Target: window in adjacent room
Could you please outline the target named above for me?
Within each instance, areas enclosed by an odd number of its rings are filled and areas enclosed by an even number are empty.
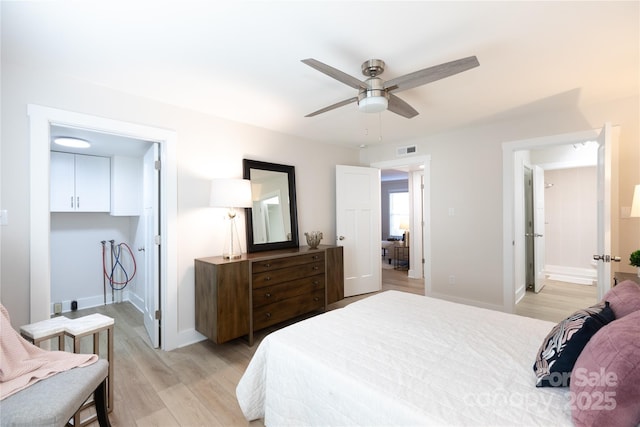
[[[405,230],[401,229],[401,225],[409,224],[409,192],[393,192],[389,194],[389,207],[390,235],[395,236],[403,236]]]

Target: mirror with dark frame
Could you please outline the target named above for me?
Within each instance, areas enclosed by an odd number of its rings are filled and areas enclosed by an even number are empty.
[[[243,159],[243,178],[251,180],[252,196],[252,208],[246,208],[245,214],[247,238],[247,252],[251,253],[269,250],[299,247],[296,199],[295,176],[295,167],[291,166],[245,159]]]

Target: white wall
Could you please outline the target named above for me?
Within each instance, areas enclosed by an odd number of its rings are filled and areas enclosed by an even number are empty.
[[[209,179],[216,177],[242,177],[242,158],[294,165],[296,170],[299,233],[310,230],[323,230],[328,245],[335,233],[335,164],[359,164],[358,151],[337,146],[316,144],[310,141],[218,118],[136,97],[66,78],[2,64],[2,111],[1,182],[2,208],[9,210],[10,224],[2,228],[1,257],[2,262],[0,298],[10,312],[14,326],[28,323],[29,313],[29,217],[29,144],[27,104],[35,104],[174,130],[178,133],[177,156],[177,183],[164,183],[178,186],[178,277],[168,279],[177,281],[179,311],[178,316],[178,331],[186,337],[193,337],[194,323],[194,284],[193,259],[222,253],[224,234],[222,217],[225,212],[208,207]],[[244,226],[239,232],[244,236]],[[241,217],[238,224],[245,223]]]
[[[547,265],[595,271],[591,265],[592,255],[597,253],[597,178],[595,166],[545,171],[545,182],[554,185],[545,189],[545,246],[546,250],[545,261]]]
[[[104,213],[52,213],[50,226],[51,230],[51,303],[63,302],[63,311],[70,311],[70,301],[77,300],[79,309],[103,304],[104,290],[101,240],[106,241],[106,266],[109,271],[111,264],[109,240],[114,240],[116,245],[124,241],[135,251],[132,234],[138,221],[136,217],[117,217]],[[127,253],[122,256],[122,262],[128,273],[133,275],[133,266],[130,262],[130,257]],[[112,302],[112,292],[107,281],[107,303]],[[136,286],[135,279],[125,288],[127,292]],[[122,281],[119,270],[114,275],[115,281]]]
[[[397,146],[415,143],[418,147],[417,155],[431,155],[431,196],[432,294],[449,299],[499,309],[504,306],[502,248],[503,231],[502,214],[502,143],[524,139],[600,128],[607,120],[621,127],[619,155],[621,160],[615,169],[619,176],[619,206],[613,206],[614,212],[620,212],[620,207],[630,206],[633,184],[640,183],[640,140],[638,128],[640,113],[638,96],[580,109],[569,107],[563,111],[531,112],[527,115],[505,114],[484,125],[474,125],[447,133],[399,143],[377,145],[361,150],[361,162],[367,164],[396,158],[395,150]],[[616,216],[614,227],[614,251],[627,258],[632,250],[640,245],[640,220],[623,220]],[[621,264],[613,267],[624,271],[629,267]],[[455,284],[449,284],[449,276],[455,276]],[[454,215],[449,215],[449,208],[454,208]]]

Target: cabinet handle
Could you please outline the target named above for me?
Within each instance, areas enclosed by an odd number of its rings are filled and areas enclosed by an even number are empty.
[[[265,297],[270,298],[271,296],[271,294],[270,293],[266,293],[265,296]]]
[[[265,315],[266,318],[271,318],[271,313],[267,312]]]
[[[80,208],[79,197],[78,195],[76,198],[76,206],[78,210]]]
[[[74,198],[72,195],[70,198],[70,207],[73,208],[74,208]]]

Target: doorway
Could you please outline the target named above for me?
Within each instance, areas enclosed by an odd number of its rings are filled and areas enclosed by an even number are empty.
[[[398,170],[407,172],[409,196],[411,206],[409,228],[410,244],[408,277],[423,280],[425,295],[429,295],[431,290],[431,266],[430,253],[431,249],[430,234],[429,182],[430,178],[430,156],[413,156],[394,160],[373,163],[369,166],[383,170]]]
[[[522,182],[524,163],[530,163],[529,154],[532,150],[550,149],[573,144],[582,144],[586,141],[596,141],[599,147],[598,162],[602,164],[602,169],[609,171],[606,179],[598,175],[598,212],[609,210],[611,205],[611,194],[617,184],[611,180],[611,153],[615,148],[619,129],[614,128],[613,137],[609,138],[611,127],[607,124],[603,129],[511,142],[503,144],[503,203],[504,225],[503,242],[504,268],[503,272],[504,310],[513,313],[515,304],[524,294],[525,286],[525,259],[524,186],[515,184]],[[612,237],[610,232],[598,231],[598,252],[601,246],[607,246],[606,252],[610,252],[611,242],[606,239]],[[608,274],[602,274],[598,271],[598,296],[606,292]],[[611,227],[610,217],[598,213],[598,229],[602,224],[606,227]],[[608,155],[600,155],[603,146]],[[601,189],[605,189],[606,196],[601,196]],[[601,208],[602,203],[605,207]]]
[[[131,138],[157,142],[159,146],[159,156],[163,166],[160,171],[160,190],[162,202],[159,208],[160,216],[160,236],[157,240],[162,242],[160,249],[160,276],[163,284],[159,309],[162,314],[160,324],[162,349],[169,350],[178,347],[177,313],[177,239],[175,231],[175,220],[177,215],[176,162],[176,150],[177,136],[175,132],[162,129],[29,104],[28,109],[30,128],[30,290],[30,321],[35,322],[49,318],[52,308],[51,300],[50,253],[51,247],[50,232],[49,191],[49,179],[43,179],[43,175],[48,177],[50,168],[50,148],[49,144],[52,125],[92,130]]]

